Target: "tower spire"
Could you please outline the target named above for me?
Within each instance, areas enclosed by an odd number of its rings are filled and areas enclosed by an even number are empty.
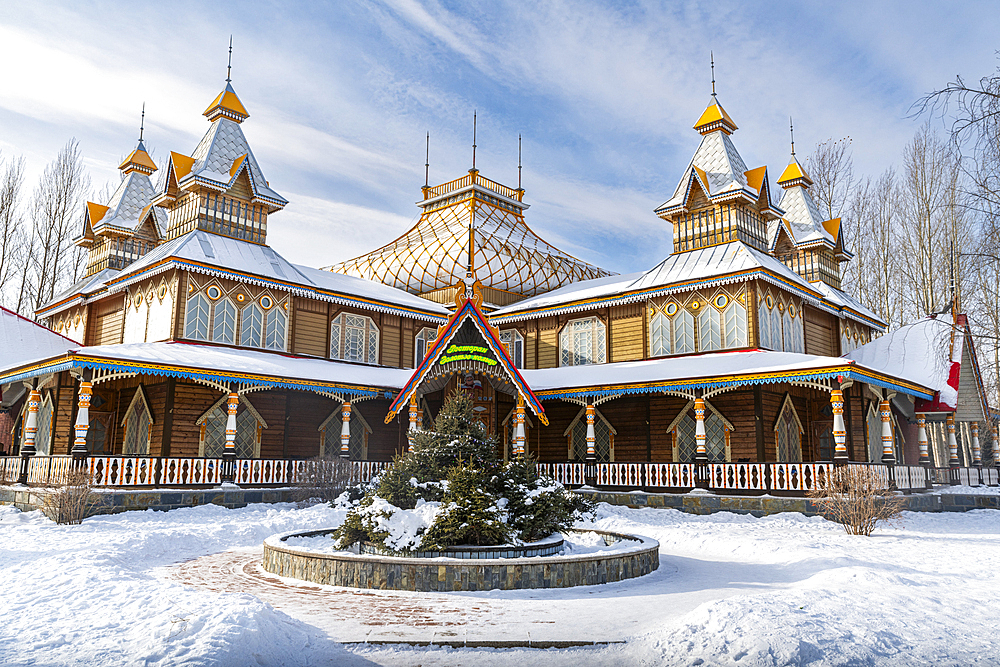
[[[139,143],[141,145],[143,141],[144,127],[144,109],[145,103],[143,102],[141,114],[140,132]]]
[[[233,37],[232,34],[230,38],[229,49],[229,54],[227,68],[227,77],[226,82],[229,83],[231,82],[231,70],[232,48]]]
[[[477,126],[477,111],[474,110],[474,125],[473,148],[473,153],[472,168],[476,170],[476,152],[477,144],[476,146]]]
[[[794,137],[792,118],[790,115],[789,120],[789,124],[791,144],[791,154],[794,158],[795,154]]]
[[[522,142],[521,135],[519,132],[518,143],[518,190],[520,190],[522,186],[521,175],[522,166],[521,155],[521,148]]]
[[[712,90],[712,96],[714,100],[716,97],[716,91],[714,71],[714,51],[710,51],[711,76]]]
[[[429,130],[426,135],[426,144],[425,167],[425,188],[429,186]]]

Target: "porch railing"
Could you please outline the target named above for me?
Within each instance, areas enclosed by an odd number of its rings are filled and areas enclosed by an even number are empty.
[[[695,463],[597,463],[596,486],[682,492],[698,487],[699,476],[713,492],[804,494],[813,489],[834,469],[832,463],[711,463],[701,470]],[[91,456],[86,461],[85,468],[93,486],[126,488],[147,487],[193,487],[216,486],[221,483],[222,459],[190,457],[167,458],[157,457]],[[907,465],[889,466],[876,463],[850,463],[851,467],[863,467],[873,471],[885,486],[891,482],[902,492],[918,492],[954,482],[970,486],[1000,486],[1000,471],[995,467],[949,469]],[[330,465],[334,462],[282,459],[236,459],[235,481],[238,486],[287,486],[307,481],[315,473],[313,466]],[[35,456],[28,460],[28,483],[38,485],[65,484],[73,465],[72,456]],[[568,486],[580,486],[586,483],[584,463],[572,462],[538,462],[538,472]],[[392,464],[388,461],[351,461],[350,484],[366,483]],[[22,459],[16,456],[0,457],[0,483],[16,483],[21,470]]]

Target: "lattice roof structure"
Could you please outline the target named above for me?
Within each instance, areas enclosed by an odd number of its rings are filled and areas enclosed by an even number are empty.
[[[424,187],[424,200],[417,203],[424,210],[416,225],[394,241],[372,252],[327,268],[332,271],[376,281],[419,295],[454,286],[462,282],[470,268],[474,277],[486,287],[520,296],[534,296],[575,282],[612,275],[612,273],[577,259],[544,241],[527,226],[524,220],[523,190],[509,188],[479,175],[474,168],[466,176],[438,186]]]

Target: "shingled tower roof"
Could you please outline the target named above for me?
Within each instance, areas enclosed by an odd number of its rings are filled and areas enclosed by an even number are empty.
[[[522,202],[523,190],[510,188],[481,176],[474,168],[466,176],[444,184],[424,188],[424,200],[417,204],[424,210],[416,225],[394,241],[365,255],[331,266],[329,270],[380,282],[416,294],[425,294],[460,284],[470,267],[475,279],[488,288],[510,293],[510,303],[524,296],[537,295],[577,281],[607,276],[611,273],[575,258],[544,241],[525,224],[523,211],[529,207]]]

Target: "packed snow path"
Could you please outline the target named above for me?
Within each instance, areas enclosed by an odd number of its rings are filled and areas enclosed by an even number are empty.
[[[792,513],[763,518],[724,514],[693,516],[670,510],[601,507],[596,528],[647,535],[661,542],[661,569],[652,575],[628,582],[568,590],[438,594],[359,592],[293,583],[260,573],[254,562],[261,540],[276,532],[336,525],[344,513],[327,507],[255,506],[232,511],[210,506],[163,513],[139,512],[87,519],[81,527],[56,526],[39,514],[0,507],[0,665],[189,665],[572,665],[637,664],[660,665],[994,665],[1000,648],[995,629],[1000,613],[1000,511],[982,510],[961,514],[906,514],[902,529],[880,529],[873,538],[850,537],[836,524]],[[597,641],[625,638],[625,644],[565,649],[461,649],[339,644],[366,635],[451,639],[496,636],[497,631],[511,635]]]

